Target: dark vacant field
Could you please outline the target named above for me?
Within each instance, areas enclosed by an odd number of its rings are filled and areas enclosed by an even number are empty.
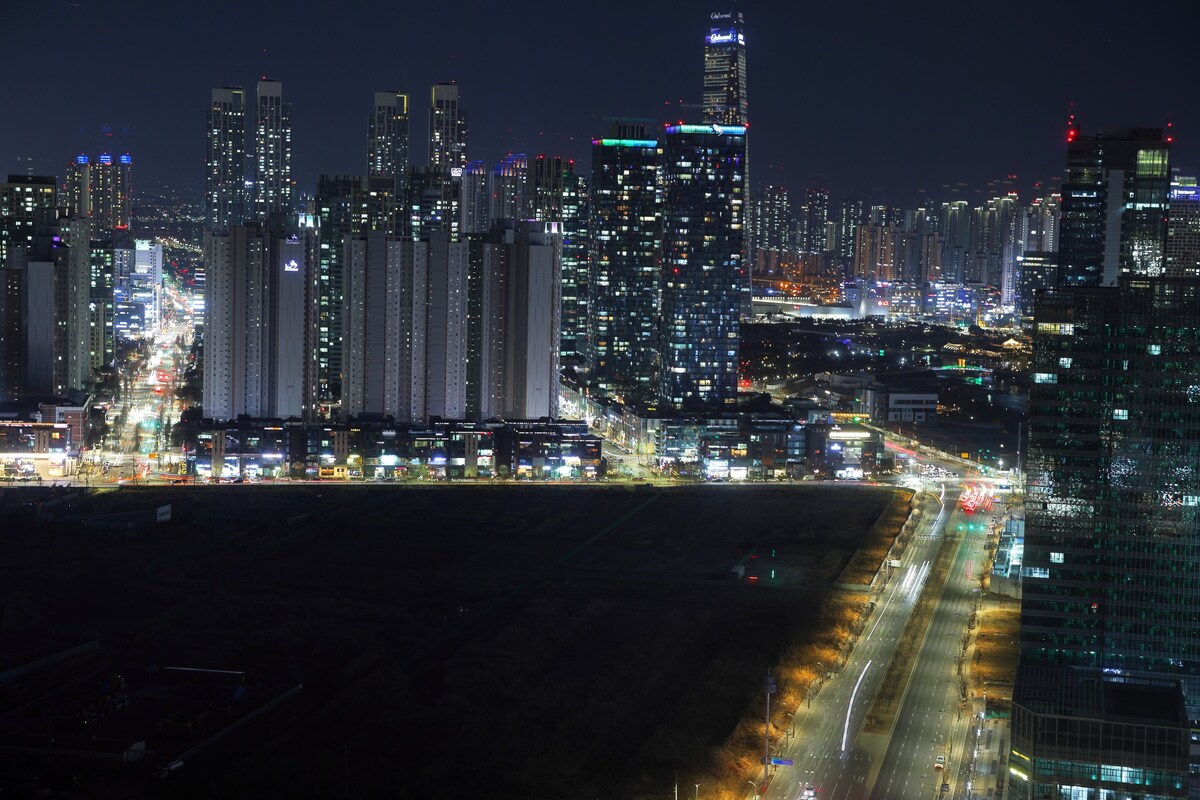
[[[206,753],[152,792],[174,797],[662,797],[712,760],[760,689],[764,670],[811,627],[817,605],[893,495],[888,489],[850,486],[719,486],[668,489],[555,487],[215,487],[123,490],[84,499],[54,512],[69,515],[173,504],[173,522],[131,533],[85,529],[77,522],[31,523],[19,511],[0,523],[0,653],[34,651],[39,636],[58,642],[98,637],[119,663],[237,669],[281,683],[304,682],[300,698]]]

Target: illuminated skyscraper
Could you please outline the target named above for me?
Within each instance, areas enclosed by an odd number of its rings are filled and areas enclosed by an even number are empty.
[[[737,402],[741,306],[747,277],[743,258],[743,237],[746,137],[745,125],[668,125],[662,146],[663,182],[663,227],[660,397],[677,408],[709,409],[734,406]]]
[[[1156,277],[1164,263],[1167,144],[1157,130],[1137,129],[1107,132],[1083,140],[1073,128],[1068,140],[1068,181],[1064,184],[1058,286],[1036,302],[1030,407],[1020,661],[1014,691],[1009,793],[1011,800],[1050,797],[1189,797],[1190,730],[1200,718],[1200,622],[1195,614],[1200,580],[1200,279]]]
[[[459,92],[456,83],[434,83],[431,92],[431,99],[428,143],[429,147],[428,167],[433,172],[444,172],[465,166],[468,160],[468,119],[466,109],[460,105]]]
[[[786,187],[768,186],[755,196],[747,209],[747,235],[754,241],[749,249],[754,259],[753,270],[758,273],[776,274],[781,263],[787,260],[788,254],[794,250],[792,243],[793,220],[789,195]]]
[[[17,249],[22,250],[32,244],[34,236],[35,212],[42,208],[53,208],[56,204],[56,184],[54,176],[33,176],[9,175],[7,181],[0,183],[0,268],[7,266],[10,255]]]
[[[1165,268],[1168,276],[1179,276],[1200,277],[1200,190],[1195,177],[1176,177],[1172,182],[1165,254]]]
[[[222,87],[212,89],[211,104],[207,115],[206,190],[205,198],[206,230],[226,229],[243,222],[247,214],[246,180],[246,142],[245,91],[240,87]]]
[[[375,92],[372,111],[369,118],[368,161],[367,177],[390,178],[395,181],[395,196],[402,199],[409,172],[409,119],[407,94],[394,91]]]
[[[491,185],[489,223],[504,219],[525,219],[530,216],[529,177],[529,163],[526,155],[510,153],[493,168],[490,178]]]
[[[1166,219],[1170,178],[1169,145],[1158,128],[1104,129],[1094,136],[1084,136],[1073,126],[1068,133],[1067,175],[1062,190],[1059,279],[1064,286],[1113,286],[1121,275],[1155,276],[1164,274],[1163,246],[1166,235]]]
[[[803,251],[809,253],[822,253],[826,251],[827,242],[826,225],[829,219],[829,190],[822,187],[810,187],[805,194],[805,202],[804,215],[806,220],[804,225],[805,239],[800,245]]]
[[[730,125],[744,125],[748,124],[747,101],[746,54],[743,17],[740,11],[710,13],[711,27],[705,41],[704,63],[704,88],[702,102],[704,121]]]
[[[1014,690],[1009,792],[1011,800],[1053,797],[1188,797],[1190,733],[1200,715],[1200,625],[1195,612],[1200,586],[1200,280],[1124,276],[1115,287],[1061,287],[1036,305],[1031,389],[1019,668]]]
[[[72,217],[86,219],[89,225],[89,234],[94,240],[109,237],[115,229],[129,230],[131,220],[131,191],[130,178],[132,159],[128,153],[116,157],[102,152],[94,161],[87,155],[80,155],[67,165],[64,189],[68,212]]]
[[[662,150],[658,140],[649,137],[643,124],[617,124],[609,137],[592,140],[591,205],[591,260],[588,279],[590,298],[590,324],[588,329],[589,365],[595,385],[613,395],[627,395],[630,399],[651,400],[657,396],[662,231],[661,180]]]
[[[291,213],[293,209],[291,104],[283,102],[281,82],[265,79],[258,82],[256,110],[254,208],[255,217],[265,220],[270,214]]]
[[[1026,209],[1026,221],[1023,247],[1025,251],[1048,253],[1058,251],[1061,197],[1056,193],[1040,198],[1035,198]]]

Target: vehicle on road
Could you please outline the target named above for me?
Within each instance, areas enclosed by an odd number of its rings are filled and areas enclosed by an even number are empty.
[[[938,755],[935,760],[934,765],[934,770],[943,770],[945,767],[945,756],[941,755]]]
[[[816,793],[815,788],[810,784],[807,783],[800,796],[801,800],[803,800],[806,798],[816,798]]]

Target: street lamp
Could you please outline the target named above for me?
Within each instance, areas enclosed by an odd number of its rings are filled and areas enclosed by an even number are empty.
[[[757,800],[758,796],[758,786],[752,779],[747,781],[752,787],[753,795]]]
[[[696,800],[698,800],[698,795],[699,783],[695,783],[695,796]]]

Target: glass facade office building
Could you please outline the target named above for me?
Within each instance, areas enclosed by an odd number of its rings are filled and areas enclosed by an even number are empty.
[[[657,394],[660,275],[662,230],[662,188],[660,178],[662,151],[658,140],[648,136],[643,125],[618,126],[611,137],[592,139],[590,234],[591,257],[587,284],[590,295],[590,313],[587,334],[588,362],[594,383],[609,395],[623,395],[635,400],[651,399]]]
[[[660,399],[680,409],[720,408],[733,406],[737,401],[740,330],[740,306],[747,275],[743,261],[746,130],[744,125],[668,125],[663,142],[663,243]]]
[[[1200,719],[1200,279],[1129,277],[1112,287],[1060,288],[1038,304],[1034,322],[1034,354],[1031,396],[1020,666],[1014,698],[1011,797],[1186,797],[1188,720]],[[1124,740],[1160,743],[1153,748],[1116,746]],[[1081,772],[1068,774],[1066,763],[1078,762]]]

